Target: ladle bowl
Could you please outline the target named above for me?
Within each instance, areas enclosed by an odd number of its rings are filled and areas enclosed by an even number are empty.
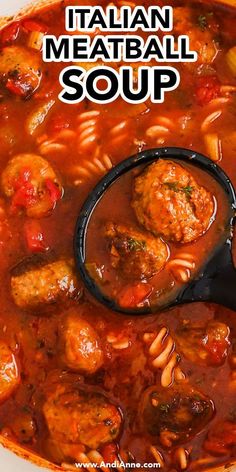
[[[84,283],[89,292],[100,302],[115,311],[136,315],[152,313],[156,311],[163,310],[179,304],[194,302],[213,302],[224,306],[236,311],[236,271],[233,263],[232,252],[232,244],[236,205],[236,197],[234,188],[230,180],[223,170],[215,163],[203,155],[194,151],[176,147],[165,147],[152,149],[141,152],[123,161],[109,171],[99,182],[89,195],[82,208],[76,224],[74,243],[74,250],[77,268]],[[208,173],[221,186],[225,193],[231,210],[226,226],[225,237],[212,253],[207,262],[190,282],[182,287],[174,299],[161,305],[127,309],[120,306],[112,299],[105,295],[90,274],[86,267],[86,236],[90,219],[98,203],[111,186],[124,174],[138,167],[150,164],[161,159],[172,159],[180,163],[188,163],[197,167]]]

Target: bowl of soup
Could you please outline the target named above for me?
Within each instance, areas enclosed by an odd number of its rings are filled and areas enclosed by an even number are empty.
[[[74,261],[73,241],[76,222],[82,205],[97,183],[116,165],[128,157],[151,148],[177,146],[200,152],[222,167],[235,185],[236,133],[236,60],[235,1],[203,3],[181,0],[174,6],[174,35],[189,34],[191,47],[199,53],[197,63],[175,64],[181,75],[180,87],[166,96],[164,104],[146,103],[131,105],[118,98],[115,103],[99,105],[86,100],[74,105],[63,104],[58,98],[60,87],[58,77],[64,65],[60,63],[43,63],[41,51],[44,34],[65,35],[65,6],[78,5],[76,1],[40,1],[33,4],[22,0],[12,0],[0,7],[0,243],[1,247],[0,383],[0,465],[8,471],[29,471],[120,470],[120,464],[132,468],[157,468],[165,472],[194,471],[233,471],[236,467],[236,324],[234,312],[216,304],[202,303],[187,304],[164,311],[136,317],[113,311],[97,302],[84,287]],[[113,188],[112,195],[94,214],[89,230],[88,270],[106,292],[111,279],[124,306],[146,306],[150,301],[150,280],[158,276],[163,282],[154,295],[182,287],[195,276],[197,264],[207,260],[212,242],[220,239],[224,217],[221,193],[189,165],[183,169],[170,160],[161,170],[155,166]],[[166,201],[170,201],[172,219],[168,222],[164,212]],[[116,6],[134,8],[136,2],[119,0]],[[133,82],[138,83],[138,64],[133,62]],[[95,63],[76,63],[89,70]],[[85,0],[82,5],[98,5],[94,0]],[[154,209],[152,190],[156,185],[156,201]],[[162,180],[167,170],[172,179]],[[105,8],[110,2],[101,0],[100,5]],[[142,4],[147,7],[153,4],[148,0]],[[111,65],[117,69],[123,63]]]

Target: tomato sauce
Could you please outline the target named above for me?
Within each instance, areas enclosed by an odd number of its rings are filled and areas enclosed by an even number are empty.
[[[182,1],[174,2],[174,34],[189,34],[191,47],[199,53],[197,64],[174,64],[180,70],[181,82],[178,89],[166,95],[165,103],[156,105],[149,102],[139,105],[130,105],[119,99],[113,104],[100,106],[86,101],[72,106],[61,103],[58,98],[60,88],[58,77],[64,65],[43,63],[41,57],[42,36],[46,33],[58,35],[65,34],[64,21],[65,6],[69,3],[63,1],[34,15],[6,27],[0,34],[0,173],[1,177],[0,216],[1,273],[0,296],[0,434],[57,464],[80,462],[83,453],[88,459],[92,449],[96,449],[107,461],[118,457],[126,462],[145,463],[162,463],[164,471],[199,470],[236,461],[235,435],[236,415],[236,330],[235,313],[223,307],[205,303],[190,304],[148,316],[135,317],[118,314],[98,304],[84,288],[73,262],[73,238],[76,221],[82,204],[99,179],[117,163],[142,150],[163,146],[179,146],[203,153],[222,167],[236,186],[235,160],[236,78],[236,12],[216,5]],[[99,237],[104,219],[119,219],[125,223],[137,224],[133,211],[129,205],[132,176],[128,175],[116,183],[98,206],[92,218],[88,236],[88,261],[107,266],[109,262]],[[216,184],[194,170],[194,175],[213,195],[217,202],[216,217],[209,230],[195,241],[187,244],[188,253],[195,259],[197,272],[221,237],[227,212],[223,194]],[[182,286],[169,275],[163,277],[164,284]],[[95,422],[97,429],[92,435],[97,441],[91,445],[88,435]],[[151,386],[157,390],[150,400],[145,393]],[[153,414],[152,430],[149,424],[150,414],[156,406],[158,414]],[[179,251],[180,244],[172,244],[173,256]],[[136,3],[148,7],[151,3],[145,0]],[[86,415],[88,427],[80,430]],[[82,4],[98,5],[94,0]],[[83,397],[87,391],[88,407]],[[27,165],[29,154],[33,165]],[[109,2],[99,1],[104,8]],[[80,320],[87,324],[85,332]],[[120,284],[113,272],[113,281]],[[133,64],[135,72],[139,65]]]

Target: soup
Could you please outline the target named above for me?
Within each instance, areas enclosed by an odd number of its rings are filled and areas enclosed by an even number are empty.
[[[45,33],[59,35],[64,33],[64,15],[67,2],[63,2],[7,26],[0,34],[0,172],[1,176],[0,227],[1,258],[0,375],[0,432],[2,436],[43,457],[70,470],[77,464],[99,464],[117,461],[135,464],[142,470],[149,464],[166,472],[185,470],[199,471],[222,464],[228,464],[236,460],[236,330],[235,313],[220,306],[203,303],[187,305],[149,316],[135,317],[115,313],[100,305],[87,293],[76,270],[73,255],[73,238],[76,221],[83,202],[100,178],[125,158],[143,150],[164,145],[184,147],[201,152],[220,165],[236,185],[235,163],[236,71],[236,13],[230,9],[184,1],[174,2],[174,32],[176,36],[185,33],[190,35],[192,49],[196,49],[199,55],[197,63],[175,65],[180,71],[181,83],[178,89],[166,95],[165,103],[130,105],[118,98],[116,103],[101,106],[85,101],[73,106],[60,103],[58,77],[63,64],[43,63],[41,57],[42,40]],[[178,260],[178,250],[191,255],[177,266],[180,276],[177,281],[172,270],[169,280],[182,286],[194,273],[189,274],[188,260],[198,270],[205,261],[214,244],[219,242],[227,213],[223,195],[214,183],[191,169],[197,183],[203,185],[213,198],[209,222],[194,239],[173,242],[173,257]],[[111,199],[107,193],[107,208],[98,207],[99,216],[111,223],[127,224],[127,213],[135,225],[140,224],[126,204],[130,199],[131,184],[138,175],[127,175],[126,179],[115,184],[123,190],[118,196],[115,185]],[[94,235],[89,241],[92,258],[89,263],[100,257],[102,249]],[[181,186],[181,195],[186,197],[190,191],[189,186]],[[93,227],[96,236],[99,226],[94,213]],[[136,4],[119,0],[117,6]],[[127,212],[123,217],[119,209],[124,204]],[[142,4],[148,7],[152,3],[145,0]],[[134,82],[138,72],[134,64]],[[97,4],[93,0],[82,4]],[[101,1],[103,8],[109,3]],[[180,190],[171,186],[170,191]]]

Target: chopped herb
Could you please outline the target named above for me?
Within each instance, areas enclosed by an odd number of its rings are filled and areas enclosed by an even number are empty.
[[[169,189],[174,191],[177,192],[179,191],[178,182],[166,182],[163,184],[169,188]]]
[[[181,190],[184,191],[187,196],[191,196],[191,193],[193,189],[191,186],[185,186],[187,187],[182,187]]]
[[[205,15],[199,15],[197,21],[197,23],[199,27],[202,30],[200,31],[205,31],[207,29],[208,25],[207,19]]]
[[[176,356],[176,360],[178,364],[179,363],[181,359],[181,357],[178,353]]]
[[[117,434],[117,428],[112,428],[110,431],[111,436],[113,436]]]
[[[213,12],[209,12],[204,15],[199,15],[197,19],[197,23],[199,28],[204,32],[208,27],[208,18],[213,16]]]
[[[159,406],[160,410],[166,413],[168,413],[170,409],[170,405],[166,403],[164,405],[164,403]]]
[[[142,240],[138,240],[133,238],[129,238],[127,242],[128,244],[128,250],[133,251],[142,251],[146,250],[146,242]]]
[[[178,184],[178,182],[165,182],[164,185],[166,185],[169,189],[174,191],[175,192],[179,192],[181,191],[185,193],[187,197],[190,197],[191,193],[193,189],[193,187],[189,186],[184,187],[180,187]]]

